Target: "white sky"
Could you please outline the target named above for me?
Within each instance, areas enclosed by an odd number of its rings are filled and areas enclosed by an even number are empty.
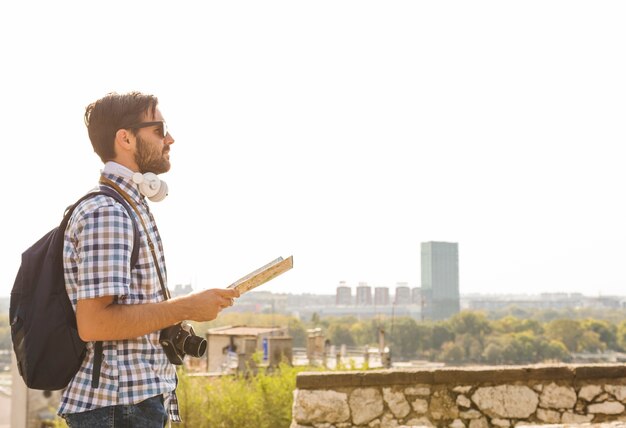
[[[285,1],[203,2],[116,1],[96,2],[5,1],[0,3],[0,112],[3,144],[0,267],[0,294],[9,295],[22,251],[58,222],[64,208],[96,183],[101,165],[91,148],[82,119],[85,105],[111,91],[139,90],[156,94],[176,142],[171,151],[172,170],[162,177],[169,183],[170,197],[152,206],[165,244],[170,286],[191,282],[195,289],[226,285],[277,256],[294,255],[294,269],[262,287],[272,292],[332,294],[341,279],[354,287],[361,281],[392,288],[400,280],[417,287],[420,282],[420,242],[433,240],[459,242],[461,293],[498,293],[581,292],[589,295],[626,294],[625,120],[626,116],[626,3],[619,1]]]

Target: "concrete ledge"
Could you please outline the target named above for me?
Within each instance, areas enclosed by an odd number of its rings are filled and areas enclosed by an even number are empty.
[[[326,389],[346,387],[359,387],[393,385],[435,384],[499,384],[505,382],[525,382],[529,380],[546,381],[563,381],[569,383],[581,380],[626,378],[626,365],[617,364],[572,365],[564,364],[543,364],[523,366],[480,366],[434,369],[391,369],[385,370],[326,372],[303,372],[298,374],[296,380],[297,389]]]

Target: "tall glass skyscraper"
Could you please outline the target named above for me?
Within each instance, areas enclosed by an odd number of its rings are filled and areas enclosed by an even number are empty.
[[[421,242],[421,279],[424,316],[430,319],[445,319],[459,312],[460,308],[458,249],[458,243],[438,242]]]

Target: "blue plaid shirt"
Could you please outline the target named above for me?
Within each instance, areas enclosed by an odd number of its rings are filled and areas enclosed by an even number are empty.
[[[162,243],[153,217],[143,196],[131,179],[107,172],[106,165],[103,175],[119,185],[135,202],[147,227],[159,261],[159,266],[155,266],[141,222],[137,220],[140,236],[141,247],[135,268],[131,269],[130,262],[134,238],[132,222],[125,208],[110,197],[99,195],[83,202],[75,209],[65,233],[63,260],[66,288],[75,311],[77,300],[113,296],[115,304],[126,305],[151,303],[164,300],[157,272],[159,268],[165,281],[166,274]],[[175,368],[168,360],[159,342],[160,331],[133,339],[103,342],[103,358],[98,388],[92,388],[91,383],[94,352],[94,342],[87,343],[87,355],[80,369],[63,392],[60,406],[58,410],[59,415],[82,412],[106,406],[136,404],[146,399],[160,394],[164,395],[171,421],[180,422],[178,405],[174,391],[177,383]]]

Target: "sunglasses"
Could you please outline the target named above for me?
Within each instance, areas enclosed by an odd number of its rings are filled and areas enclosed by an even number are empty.
[[[130,129],[137,129],[144,128],[152,126],[158,126],[161,134],[162,138],[166,138],[165,137],[168,133],[169,132],[165,121],[152,121],[148,122],[143,122],[131,125],[125,128]]]

